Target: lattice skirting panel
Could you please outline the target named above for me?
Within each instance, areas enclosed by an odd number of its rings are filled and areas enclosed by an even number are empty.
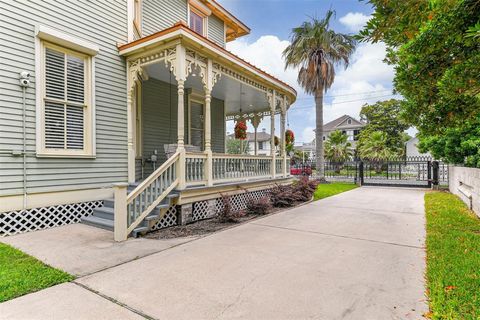
[[[71,204],[60,205],[22,210],[0,213],[0,236],[6,236],[49,228],[80,222],[81,218],[91,215],[94,209],[103,205],[103,201],[93,201],[91,202],[87,202]]]
[[[210,211],[209,205],[209,201],[205,201],[199,201],[192,204],[192,220],[195,221],[202,220],[212,216],[212,212],[208,212]]]
[[[265,190],[249,191],[242,193],[230,196],[230,200],[232,207],[233,212],[240,211],[246,209],[247,202],[251,199],[257,200],[263,197],[267,197],[270,193],[270,189],[263,189]],[[219,212],[224,209],[224,204],[221,197],[220,198],[215,199],[215,213]]]
[[[164,228],[173,226],[177,225],[177,215],[179,211],[179,206],[175,205],[172,205],[167,211],[167,212],[163,218],[158,221],[151,227],[150,231],[158,230]]]

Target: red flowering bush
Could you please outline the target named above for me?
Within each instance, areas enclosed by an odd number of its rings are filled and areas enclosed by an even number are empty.
[[[237,122],[234,129],[235,137],[237,139],[241,140],[245,140],[247,137],[247,126],[245,122],[243,121],[237,121]]]

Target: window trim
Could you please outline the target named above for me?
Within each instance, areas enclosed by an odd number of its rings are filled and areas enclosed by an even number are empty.
[[[208,23],[207,15],[206,15],[195,7],[191,5],[189,7],[188,22],[189,28],[193,31],[198,34],[192,27],[191,24],[191,14],[192,12],[202,18],[202,34],[199,35],[202,36],[206,38],[208,37],[208,28],[207,21]]]
[[[133,30],[134,38],[135,40],[135,36],[138,39],[142,38],[142,29],[143,9],[143,1],[141,0],[133,0],[133,22],[132,20],[133,26]],[[136,4],[138,4],[139,9],[137,13],[136,9]]]
[[[96,158],[95,98],[95,58],[92,54],[98,52],[98,47],[82,40],[74,38],[56,31],[56,36],[49,36],[45,37],[45,33],[41,33],[42,28],[37,28],[37,36],[35,39],[35,57],[36,107],[36,157],[84,158]],[[85,106],[86,110],[84,114],[84,146],[83,150],[71,150],[49,149],[45,147],[45,93],[46,89],[45,68],[45,58],[46,48],[50,48],[57,51],[83,58],[85,62]],[[78,48],[85,48],[85,50],[78,50]],[[72,43],[76,41],[76,45]]]

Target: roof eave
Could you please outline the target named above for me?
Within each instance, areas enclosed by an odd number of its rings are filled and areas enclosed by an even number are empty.
[[[187,41],[191,41],[202,46],[202,48],[210,51],[211,53],[224,59],[230,61],[234,60],[238,66],[273,84],[289,94],[290,105],[295,102],[297,94],[296,90],[284,82],[276,78],[223,48],[209,39],[197,34],[191,30],[183,23],[177,23],[174,26],[145,37],[120,46],[118,47],[119,53],[122,56],[128,57],[151,47],[177,39],[181,39]]]

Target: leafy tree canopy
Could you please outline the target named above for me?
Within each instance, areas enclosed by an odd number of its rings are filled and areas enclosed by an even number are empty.
[[[250,150],[248,141],[237,139],[227,139],[226,147],[228,155],[229,154],[247,154]]]
[[[358,146],[359,148],[368,142],[372,137],[372,132],[381,132],[385,134],[385,147],[390,152],[389,156],[394,155],[399,155],[403,154],[405,138],[405,134],[404,131],[409,128],[409,126],[400,115],[401,109],[401,101],[393,99],[381,101],[371,105],[365,104],[360,111],[360,118],[367,123],[360,133],[359,137]]]
[[[478,166],[478,162],[474,160],[479,151],[477,142],[480,137],[476,128],[480,112],[480,0],[410,0],[404,1],[370,0],[375,10],[373,17],[359,35],[363,40],[376,41],[384,41],[389,48],[388,61],[395,65],[396,74],[394,80],[395,89],[406,99],[401,104],[402,116],[410,124],[418,128],[420,141],[425,151],[431,151],[436,157],[455,162]],[[465,141],[465,129],[470,125],[469,142]]]

